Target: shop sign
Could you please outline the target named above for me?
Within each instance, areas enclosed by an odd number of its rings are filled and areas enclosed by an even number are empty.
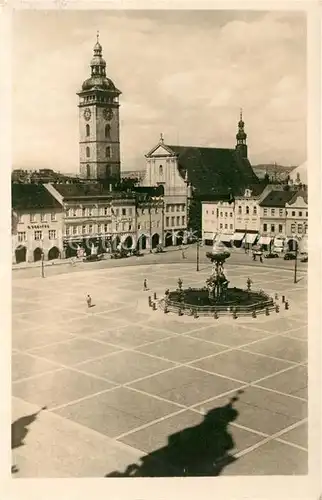
[[[42,224],[38,225],[27,225],[28,229],[44,229],[48,228],[48,230],[50,226],[46,224]]]

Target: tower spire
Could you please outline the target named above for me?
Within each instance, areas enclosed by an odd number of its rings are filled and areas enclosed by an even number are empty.
[[[247,158],[247,143],[246,145],[247,135],[244,129],[245,124],[243,120],[243,111],[241,107],[240,110],[240,115],[238,125],[238,131],[236,135],[236,141],[237,139],[236,146],[236,150],[237,150],[241,153],[244,158]]]

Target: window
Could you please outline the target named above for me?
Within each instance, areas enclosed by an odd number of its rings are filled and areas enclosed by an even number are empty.
[[[266,208],[264,208],[263,212],[264,216],[267,216],[268,212],[268,209]]]
[[[299,217],[302,217],[302,211],[299,211],[299,215],[298,213]]]
[[[249,214],[249,206],[246,206],[246,214]]]
[[[104,207],[103,212],[103,213],[105,216],[108,215],[108,207]]]
[[[308,217],[308,211],[306,211],[306,217]]]
[[[173,215],[171,218],[171,226],[174,226],[175,224],[175,218]]]
[[[283,209],[279,209],[279,216],[282,217],[283,215]]]
[[[255,205],[253,208],[253,215],[257,215],[257,208]]]
[[[214,215],[214,211],[212,209],[212,215]]]
[[[174,205],[171,205],[171,212],[174,212],[174,207],[175,209]]]
[[[36,221],[36,215],[34,214],[30,214],[30,222],[32,223]]]
[[[223,227],[223,224],[221,222],[220,224],[220,229],[224,228]]]
[[[296,214],[295,211],[292,211],[291,215],[293,216],[291,217],[295,217]]]
[[[42,213],[41,212],[40,217],[41,222],[46,222],[46,214]]]
[[[89,137],[90,135],[90,128],[89,124],[86,124],[86,136]]]
[[[132,207],[128,208],[128,215],[131,216],[132,216]]]
[[[22,242],[26,241],[26,232],[18,232],[18,242]]]
[[[271,215],[274,216],[275,216],[275,208],[272,208],[271,211]]]
[[[238,206],[238,214],[241,215],[242,213],[242,207],[240,206]]]
[[[41,240],[42,240],[42,231],[35,231],[34,234],[34,239],[38,241]]]
[[[117,232],[119,228],[119,224],[117,222],[115,225],[115,229]]]
[[[178,203],[176,206],[176,211],[179,212],[180,210],[180,206]]]
[[[72,227],[72,233],[73,235],[77,235],[77,226],[76,225]]]
[[[233,224],[230,224],[230,228],[232,231],[233,227]]]
[[[228,213],[226,211],[225,214],[225,218],[228,217]]]
[[[56,239],[56,230],[49,230],[49,239],[51,240]]]
[[[82,228],[82,234],[86,234],[86,225],[83,225]]]
[[[66,226],[65,233],[66,231],[66,236],[70,235],[70,226]]]
[[[132,224],[129,224],[128,230],[131,231],[132,229]]]
[[[91,208],[89,208],[88,211],[88,216],[91,217],[92,217],[93,213],[93,209]]]
[[[291,224],[291,233],[295,233],[296,231],[296,224]]]
[[[85,217],[86,215],[86,209],[84,206],[82,209],[82,216]]]
[[[22,223],[23,221],[23,215],[21,214],[17,214],[18,219],[18,223]]]
[[[220,212],[220,217],[223,217],[223,212]]]
[[[90,178],[91,174],[90,170],[90,166],[88,163],[86,166],[86,174],[87,178]]]
[[[125,227],[126,223],[124,222],[122,222],[122,231],[124,232],[125,231]]]
[[[206,215],[208,215],[208,210],[205,211]]]
[[[139,222],[137,226],[138,230],[142,229],[141,228],[141,224]],[[167,226],[169,221],[170,220],[167,220]],[[168,216],[167,219],[169,219]]]
[[[169,226],[169,217],[166,217],[166,226]]]
[[[177,216],[176,219],[176,225],[179,226],[180,226],[180,216]]]
[[[51,221],[56,221],[56,213],[51,213]]]
[[[77,210],[75,207],[73,210],[73,215],[74,217],[77,216]]]
[[[225,229],[228,229],[228,224],[225,224]]]
[[[230,217],[232,218],[233,217],[233,213],[231,211],[230,213]]]
[[[265,222],[263,225],[263,231],[266,232],[267,232],[267,225]]]
[[[144,214],[145,210],[146,209],[142,208],[142,216]]]
[[[105,129],[105,138],[111,139],[109,138],[111,138],[110,134],[111,132],[111,128],[110,124],[106,124]]]
[[[89,226],[89,233],[92,233],[93,231],[93,226],[91,223]]]
[[[182,224],[182,226],[185,226],[185,216],[181,216]]]
[[[107,158],[111,158],[112,154],[111,153],[111,147],[110,146],[106,147],[106,149],[105,154]]]
[[[161,164],[159,167],[159,175],[162,176],[163,174],[163,167]]]
[[[169,207],[171,206],[167,205],[166,206],[166,212],[169,212]],[[208,214],[208,211],[207,212]]]
[[[126,209],[124,208],[122,208],[122,216],[126,216]]]
[[[89,158],[90,156],[90,149],[87,145],[86,150],[86,157]]]
[[[182,204],[182,211],[185,211],[185,204]]]
[[[298,233],[301,234],[302,234],[303,230],[303,225],[302,224],[298,224],[298,228],[296,229],[298,229]]]
[[[119,216],[119,208],[116,208],[115,211],[116,218],[117,217]],[[142,209],[142,214],[144,210],[145,209]]]
[[[306,225],[304,225],[304,234],[307,234],[308,226]]]
[[[271,226],[271,232],[274,233],[275,233],[275,226],[273,223]]]
[[[283,231],[283,226],[284,225],[280,224],[279,223],[278,228],[279,233],[282,233]]]

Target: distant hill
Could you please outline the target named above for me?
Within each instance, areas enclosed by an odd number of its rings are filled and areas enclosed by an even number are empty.
[[[269,176],[281,180],[285,179],[290,173],[290,172],[296,168],[298,167],[296,166],[285,166],[277,164],[259,164],[257,165],[252,165],[253,170],[257,176],[257,177],[262,178],[265,176],[266,172],[267,172]]]

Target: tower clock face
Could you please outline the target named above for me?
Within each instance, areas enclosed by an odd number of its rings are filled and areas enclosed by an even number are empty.
[[[84,112],[84,117],[86,121],[89,121],[91,117],[91,112],[89,108],[86,108]]]
[[[113,111],[111,110],[113,109],[105,108],[103,110],[103,115],[104,119],[108,120],[109,121],[111,120],[113,116]]]

